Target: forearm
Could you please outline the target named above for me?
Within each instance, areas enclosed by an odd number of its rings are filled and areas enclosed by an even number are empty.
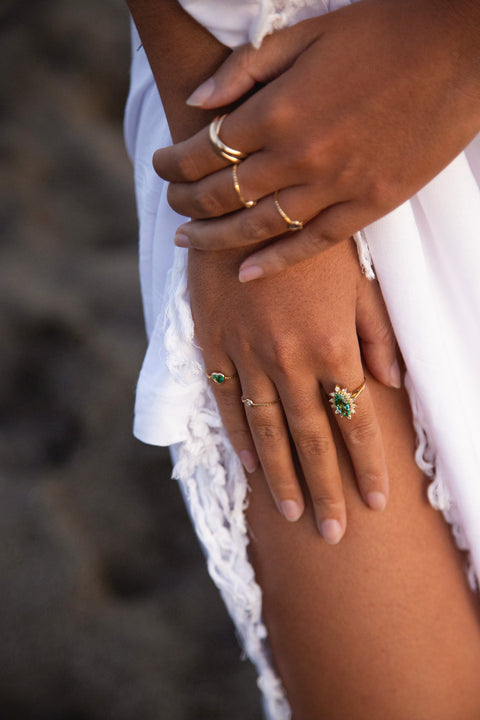
[[[126,0],[140,36],[165,109],[173,140],[177,142],[190,136],[206,125],[214,114],[210,111],[205,111],[187,106],[185,101],[197,86],[212,74],[229,54],[229,50],[218,42],[213,36],[186,13],[176,0]]]

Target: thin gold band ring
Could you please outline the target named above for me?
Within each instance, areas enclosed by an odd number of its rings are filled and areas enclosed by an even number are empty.
[[[245,200],[240,189],[237,172],[237,164],[233,164],[232,169],[233,182],[235,190],[240,201],[245,208],[249,209],[254,207],[258,202],[254,200]]]
[[[274,196],[274,200],[275,206],[278,212],[286,223],[290,231],[294,232],[303,229],[303,222],[296,220],[292,220],[285,212],[281,207],[279,203],[278,196],[278,191],[275,191]]]
[[[281,398],[276,398],[275,400],[268,402],[260,402],[262,403],[255,402],[251,399],[242,395],[241,398],[242,403],[247,407],[264,407],[273,405],[279,402]]]

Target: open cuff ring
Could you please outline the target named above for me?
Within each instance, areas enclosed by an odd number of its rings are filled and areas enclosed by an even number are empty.
[[[356,390],[349,392],[346,388],[342,388],[338,385],[336,385],[334,391],[329,394],[330,399],[329,401],[335,413],[341,415],[350,420],[352,416],[356,411],[356,406],[355,399],[364,391],[366,384],[366,380],[364,379],[361,385]]]
[[[275,400],[268,402],[260,402],[262,403],[254,402],[253,400],[242,395],[241,398],[242,403],[247,407],[264,407],[273,405],[279,402],[281,398],[276,398]]]
[[[209,130],[209,138],[214,150],[218,155],[231,163],[236,164],[240,162],[247,157],[247,154],[239,150],[230,147],[221,141],[218,134],[222,124],[227,115],[226,113],[225,115],[218,116],[210,123]]]
[[[281,207],[279,203],[278,196],[278,191],[275,191],[274,196],[274,203],[277,210],[280,215],[286,223],[290,231],[294,232],[303,229],[303,223],[298,220],[292,220],[285,212]]]
[[[215,371],[217,372],[207,373],[206,374],[207,378],[213,382],[213,383],[218,384],[220,385],[236,376],[236,373],[230,376],[228,376],[220,372]]]
[[[232,167],[233,184],[238,197],[243,206],[248,209],[253,208],[258,202],[254,200],[245,200],[241,192],[238,180],[237,170],[237,166],[235,163]]]

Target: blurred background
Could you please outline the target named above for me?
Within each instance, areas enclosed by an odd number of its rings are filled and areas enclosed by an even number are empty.
[[[167,450],[140,445],[131,435],[135,383],[146,346],[137,273],[136,222],[131,168],[123,146],[122,115],[128,86],[129,20],[123,0],[3,0],[0,4],[0,574],[0,720],[160,720],[257,720],[261,716],[253,669],[241,659],[231,623],[208,576],[175,482],[171,480]]]

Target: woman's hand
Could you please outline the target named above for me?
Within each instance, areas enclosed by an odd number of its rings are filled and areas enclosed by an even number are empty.
[[[189,257],[189,283],[196,338],[204,357],[207,373],[219,372],[232,377],[220,385],[212,384],[221,415],[233,446],[249,472],[255,469],[258,457],[279,510],[291,521],[298,519],[304,510],[304,499],[297,475],[295,453],[298,458],[314,508],[319,530],[328,543],[337,543],[346,529],[346,511],[331,425],[336,420],[351,457],[361,495],[367,505],[376,510],[384,509],[388,493],[388,481],[381,434],[367,384],[357,401],[356,413],[350,419],[334,414],[325,397],[338,384],[352,391],[360,386],[365,375],[359,344],[359,334],[364,358],[370,369],[385,384],[400,386],[400,374],[395,357],[395,341],[377,284],[366,280],[360,271],[355,249],[348,240],[316,258],[289,269],[281,278],[270,278],[246,286],[237,282],[239,252],[205,253],[191,250]],[[274,403],[259,407],[243,406],[242,395],[258,403]]]
[[[365,0],[319,18],[308,20],[266,38],[259,51],[246,46],[234,52],[208,82],[190,100],[205,109],[231,104],[260,83],[266,83],[227,117],[219,133],[224,142],[249,154],[238,167],[238,181],[244,198],[258,200],[256,207],[244,210],[234,187],[231,167],[213,152],[206,128],[189,140],[156,153],[154,163],[157,172],[171,182],[168,198],[176,211],[195,219],[178,230],[177,245],[212,250],[246,246],[280,237],[243,261],[239,278],[244,281],[271,274],[315,254],[348,237],[408,199],[451,161],[480,130],[480,4],[475,0]],[[286,235],[286,224],[274,204],[273,193],[279,191],[279,204],[290,218],[304,222],[304,230]]]

